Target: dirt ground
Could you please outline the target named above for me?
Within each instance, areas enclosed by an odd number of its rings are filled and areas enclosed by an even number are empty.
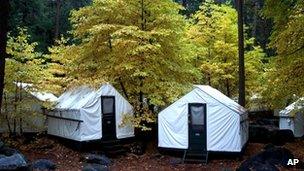
[[[200,171],[207,170],[227,170],[235,170],[239,166],[242,161],[255,154],[261,151],[266,144],[254,143],[249,143],[242,157],[240,158],[235,158],[225,159],[222,157],[212,157],[209,161],[207,165],[199,164],[175,164],[181,159],[176,156],[160,154],[157,149],[155,143],[149,143],[146,151],[144,155],[139,156],[129,153],[111,158],[112,162],[109,170],[117,171],[136,170],[134,171],[155,170],[161,170],[165,171],[170,170],[189,170],[193,171],[200,170]],[[39,159],[49,159],[55,162],[59,171],[74,171],[81,170],[83,164],[81,161],[81,157],[85,152],[80,152],[65,146],[53,139],[43,137],[29,143],[20,145],[18,149],[26,156],[29,161],[33,161]],[[296,157],[302,161],[304,161],[304,140],[297,140],[294,142],[283,145],[292,152]]]

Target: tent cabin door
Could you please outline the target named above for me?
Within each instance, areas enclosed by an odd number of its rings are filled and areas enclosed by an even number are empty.
[[[191,151],[206,151],[206,104],[200,103],[189,103],[188,105],[189,119],[188,117],[189,125],[189,142],[188,149]]]
[[[116,139],[116,128],[115,109],[115,97],[113,96],[101,96],[101,100],[102,116],[102,139],[105,140],[109,140]]]

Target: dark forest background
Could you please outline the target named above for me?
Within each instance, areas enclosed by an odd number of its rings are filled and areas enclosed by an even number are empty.
[[[9,31],[14,37],[18,32],[18,27],[26,27],[31,38],[31,41],[39,43],[36,50],[45,53],[47,52],[47,48],[54,44],[54,40],[61,35],[69,34],[70,26],[69,20],[70,11],[90,4],[92,0],[16,0],[11,0],[11,10],[9,20]],[[273,56],[273,51],[267,48],[267,46],[272,29],[272,22],[268,19],[262,18],[261,11],[263,7],[263,0],[246,0],[244,6],[244,20],[246,27],[246,33],[250,37],[255,37],[256,44],[261,46],[268,55],[269,56]],[[184,6],[184,10],[182,12],[187,18],[198,10],[200,5],[204,0],[174,0]],[[235,6],[235,2],[232,0],[216,0],[217,3],[227,3]]]

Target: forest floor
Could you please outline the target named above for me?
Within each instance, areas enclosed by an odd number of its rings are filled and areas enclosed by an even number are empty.
[[[242,158],[233,158],[215,157],[211,157],[207,165],[201,164],[177,164],[181,157],[161,154],[157,150],[155,142],[150,142],[147,146],[145,154],[139,156],[129,153],[111,158],[112,162],[110,166],[110,170],[118,171],[135,170],[141,171],[148,170],[161,170],[165,171],[170,170],[189,170],[193,171],[198,170],[234,170],[246,159],[262,151],[265,144],[257,143],[249,143]],[[15,142],[14,146],[24,154],[30,162],[39,159],[51,159],[57,166],[57,170],[62,171],[74,171],[81,170],[83,166],[81,158],[86,152],[80,152],[63,145],[52,138],[42,137],[28,143],[24,143],[20,144]],[[300,161],[304,161],[304,140],[296,140],[295,142],[287,143],[283,146],[291,151]]]

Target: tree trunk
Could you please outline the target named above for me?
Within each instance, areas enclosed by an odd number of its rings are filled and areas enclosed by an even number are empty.
[[[182,6],[186,8],[187,6],[187,1],[186,0],[182,0]]]
[[[150,99],[147,100],[149,110],[153,113],[154,113],[154,111],[155,105],[154,105],[150,103]]]
[[[10,121],[7,115],[5,117],[9,131],[10,136],[12,133],[10,122]]]
[[[5,59],[7,56],[6,50],[7,40],[8,25],[9,9],[9,0],[1,0],[0,11],[0,51],[0,113],[1,115],[2,102],[4,85],[5,67]]]
[[[24,134],[23,133],[23,121],[21,117],[19,120],[19,127],[20,135]],[[23,97],[22,96],[22,88],[20,85],[19,90],[19,102],[21,102]]]
[[[19,127],[20,135],[24,134],[23,133],[23,121],[21,117],[19,120]]]
[[[231,97],[230,86],[230,84],[228,78],[226,80],[226,88],[227,96],[230,97]]]
[[[140,115],[144,114],[143,113],[144,103],[144,95],[142,91],[144,78],[142,77],[139,78],[140,83],[140,87],[141,89],[139,93],[140,111]],[[141,30],[144,31],[145,31],[146,24],[144,4],[144,0],[141,0]],[[142,64],[141,66],[143,66]]]
[[[243,22],[244,24],[243,17],[243,0],[237,0],[238,16],[238,43],[239,61],[239,86],[238,84],[239,90],[239,97],[238,101],[241,106],[245,106],[245,75],[244,56],[244,37]]]
[[[16,119],[14,117],[13,122],[13,136],[17,135],[16,134]]]
[[[17,81],[16,80],[15,89],[14,104],[14,110],[15,114],[17,114],[17,109],[18,95],[19,95],[18,92],[18,86],[19,82]],[[15,116],[13,120],[13,127],[14,125],[13,129],[13,133],[15,136],[17,132],[16,129],[16,123],[17,125],[16,120],[16,116]]]
[[[56,0],[56,9],[55,24],[55,34],[54,36],[55,40],[58,39],[59,35],[60,19],[60,12],[61,0]]]
[[[128,101],[129,99],[129,98],[125,87],[121,80],[121,78],[119,78],[119,82],[121,87],[124,94],[127,99]]]
[[[144,111],[143,109],[144,107],[144,97],[142,91],[140,91],[139,95],[140,107],[139,105],[140,111],[140,115],[142,115]]]
[[[207,79],[208,77],[208,83],[210,87],[211,85],[211,74],[208,74]]]
[[[258,17],[259,13],[258,15],[258,9],[259,11],[258,7],[258,3],[257,1],[253,1],[254,9],[253,21],[252,32],[252,37],[257,37],[257,31]],[[257,41],[256,39],[255,42]]]
[[[8,129],[10,134],[12,134],[12,132],[9,118],[8,117],[8,106],[6,94],[4,94],[4,103],[5,107],[4,105],[5,111],[5,118],[7,123]]]

